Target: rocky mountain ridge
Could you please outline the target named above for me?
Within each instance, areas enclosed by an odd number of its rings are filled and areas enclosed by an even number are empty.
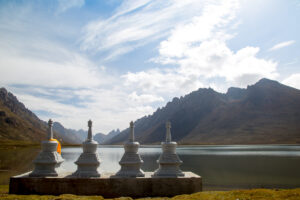
[[[262,79],[255,84],[250,86],[245,89],[237,88],[229,88],[226,94],[219,93],[211,89],[200,89],[189,94],[179,98],[175,97],[172,101],[167,103],[165,107],[157,109],[152,115],[141,118],[135,121],[135,129],[136,139],[143,144],[157,144],[164,140],[165,134],[165,121],[170,120],[172,124],[172,138],[176,141],[182,144],[279,144],[283,143],[290,144],[300,144],[300,91],[294,88],[289,87],[272,80],[266,79]],[[118,135],[106,142],[106,144],[120,144],[127,140],[129,130],[125,129]]]

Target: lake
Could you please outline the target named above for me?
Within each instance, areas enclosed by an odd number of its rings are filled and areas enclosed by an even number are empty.
[[[286,145],[217,145],[215,146],[182,146],[177,148],[177,153],[183,162],[181,169],[185,171],[191,171],[203,177],[203,190],[225,190],[241,188],[287,188],[300,187],[300,146]],[[40,149],[36,148],[18,148],[14,149],[0,149],[0,184],[8,184],[10,175],[11,176],[26,172],[33,168],[32,161],[36,156]],[[122,147],[110,147],[100,146],[98,150],[101,159],[100,172],[114,172],[118,171],[120,167],[118,163],[122,156],[124,151]],[[141,156],[144,161],[142,168],[145,171],[154,171],[158,166],[156,162],[161,152],[161,147],[150,146],[144,147],[139,150]],[[76,171],[76,166],[74,163],[82,152],[80,147],[62,148],[62,155],[65,160],[62,166],[68,171]]]

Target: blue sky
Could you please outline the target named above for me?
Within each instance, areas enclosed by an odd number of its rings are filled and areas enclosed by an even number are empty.
[[[87,119],[94,120],[94,132],[106,133],[113,129],[128,127],[130,121],[152,113],[159,107],[163,106],[174,97],[182,96],[201,87],[210,87],[220,92],[226,92],[229,86],[246,87],[264,77],[273,79],[296,88],[300,89],[300,0],[294,0],[225,0],[167,0],[163,1],[155,0],[110,0],[106,1],[88,0],[48,0],[25,1],[0,0],[0,86],[5,87],[16,95],[23,103],[43,120],[51,118],[62,123],[65,127],[74,129],[87,128]]]

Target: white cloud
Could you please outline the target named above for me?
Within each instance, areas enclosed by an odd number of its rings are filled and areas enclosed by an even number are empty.
[[[245,47],[234,53],[225,43],[235,35],[227,33],[228,29],[237,26],[234,20],[239,7],[239,1],[220,1],[206,4],[203,11],[186,22],[178,25],[171,31],[169,37],[161,42],[159,48],[159,56],[150,60],[162,64],[171,64],[179,66],[165,70],[163,69],[155,69],[133,73],[128,73],[125,77],[128,84],[139,84],[141,90],[148,91],[155,91],[161,94],[164,92],[169,94],[178,95],[189,92],[196,89],[206,83],[212,78],[225,78],[226,84],[242,87],[252,84],[264,77],[271,78],[275,78],[279,75],[276,71],[277,63],[271,60],[267,60],[256,57],[259,51],[259,47]],[[218,87],[214,84],[216,89],[223,87]]]
[[[163,105],[173,97],[184,95],[201,87],[211,86],[225,91],[225,86],[244,86],[253,83],[262,77],[273,78],[277,76],[276,67],[276,62],[258,57],[259,47],[246,46],[233,52],[226,43],[236,35],[227,31],[236,28],[236,16],[239,9],[239,0],[217,1],[180,0],[170,1],[129,0],[123,2],[110,18],[92,21],[85,27],[81,45],[82,51],[73,49],[58,40],[53,40],[56,35],[51,38],[35,37],[37,35],[45,35],[44,31],[37,34],[30,30],[40,30],[40,27],[31,28],[24,25],[27,30],[26,34],[18,39],[8,34],[4,37],[0,30],[1,41],[0,50],[0,84],[10,87],[17,95],[20,100],[33,111],[46,111],[54,114],[54,120],[59,121],[68,128],[86,128],[86,122],[89,118],[94,121],[94,132],[107,132],[116,128],[126,128],[129,121],[134,120],[151,113],[156,109],[150,105]],[[162,65],[155,68],[122,74],[112,74],[110,68],[94,62],[87,56],[91,51],[105,55],[107,60],[115,58],[145,44],[162,39],[157,50],[158,56],[150,60]],[[217,83],[211,83],[209,79],[221,79],[225,81]],[[47,115],[42,115],[43,119],[47,121]],[[17,32],[23,33],[22,27],[16,26],[21,29]]]
[[[186,94],[203,86],[202,82],[192,75],[187,75],[179,74],[176,70],[170,69],[164,69],[166,70],[158,69],[150,69],[152,70],[142,71],[135,73],[130,72],[122,76],[125,80],[125,85],[128,87],[133,87],[137,90],[146,93],[155,94],[164,97],[168,97],[165,99],[169,99],[175,96],[178,96]]]
[[[291,45],[295,43],[297,41],[293,40],[289,40],[291,41],[287,41],[279,43],[270,48],[269,51],[273,51],[286,47]]]
[[[225,56],[227,57],[222,64],[219,73],[218,71],[218,76],[227,78],[225,79],[232,82],[237,86],[245,87],[250,84],[252,84],[264,77],[273,79],[278,76],[277,70],[276,72],[277,63],[270,60],[261,59],[256,57],[257,53],[259,52],[259,48],[255,47],[246,47],[241,49],[235,53],[231,53]]]
[[[284,64],[286,66],[290,65],[294,65],[294,64],[298,63],[298,59],[296,58],[291,61]]]
[[[108,79],[108,76],[103,74],[101,70],[98,70],[96,66],[85,57],[75,52],[70,52],[60,60],[56,60],[57,58],[55,55],[60,52],[60,47],[52,48],[53,52],[56,50],[56,53],[50,53],[50,45],[47,52],[43,52],[45,56],[54,58],[52,60],[43,58],[38,58],[37,55],[32,56],[26,55],[25,49],[15,50],[11,51],[8,49],[0,48],[0,63],[1,75],[0,84],[6,85],[18,83],[19,84],[32,85],[48,87],[70,87],[74,88],[99,86],[105,84]]]
[[[190,1],[175,1],[171,0],[165,1],[155,0],[153,1],[142,0],[138,1],[124,1],[122,5],[117,9],[114,15],[107,19],[103,19],[91,22],[84,28],[85,34],[82,40],[82,49],[90,51],[109,52],[109,59],[114,58],[114,56],[119,56],[135,49],[140,46],[166,36],[175,25],[183,23],[192,16],[200,12],[206,1],[188,0]]]
[[[122,15],[133,11],[146,5],[150,2],[152,1],[150,0],[125,0],[117,9],[115,14],[114,17],[117,17]]]
[[[79,8],[83,6],[85,2],[85,0],[58,0],[58,13],[61,13],[66,11],[71,8],[77,7]]]
[[[283,84],[299,89],[300,89],[300,73],[296,73],[289,76],[289,77],[282,81]]]
[[[91,118],[93,121],[94,132],[99,132],[106,133],[115,128],[120,128],[122,129],[127,128],[129,121],[137,119],[147,114],[151,114],[155,111],[151,106],[147,105],[147,102],[133,101],[130,98],[127,93],[120,91],[114,91],[105,89],[101,89],[90,88],[90,89],[74,90],[66,89],[60,92],[66,94],[59,99],[64,98],[68,101],[68,97],[75,98],[81,97],[80,106],[68,103],[60,103],[57,98],[41,97],[28,94],[23,90],[19,90],[19,92],[15,92],[15,94],[19,100],[25,104],[29,109],[36,112],[41,111],[45,111],[54,114],[53,120],[61,122],[65,127],[75,129],[86,129],[86,122]],[[48,120],[48,115],[40,115],[44,121]],[[56,90],[54,90],[52,95],[56,95]],[[145,97],[150,97],[146,95]]]
[[[94,131],[106,133],[116,128],[126,128],[129,121],[138,119],[146,114],[150,114],[155,110],[146,103],[151,102],[161,102],[162,98],[158,96],[137,91],[136,99],[132,99],[129,94],[134,92],[136,88],[130,88],[124,87],[118,73],[111,73],[111,70],[101,63],[97,64],[86,55],[64,41],[59,40],[56,32],[48,32],[46,28],[39,32],[42,28],[34,23],[26,24],[24,20],[32,17],[31,9],[27,9],[24,15],[14,18],[13,23],[7,23],[11,16],[9,11],[0,21],[5,21],[0,26],[0,84],[16,95],[29,109],[35,112],[40,113],[39,117],[46,121],[51,115],[57,121],[61,122],[65,127],[77,129],[86,128],[86,121],[91,118],[94,122]],[[43,27],[48,27],[48,21],[43,21]],[[75,38],[67,38],[71,40]]]
[[[133,100],[133,101],[145,103],[162,102],[165,100],[161,97],[155,95],[149,94],[144,94],[138,95],[135,90],[134,92],[132,92],[129,96],[129,98]]]
[[[238,1],[232,0],[234,1],[224,1],[216,3],[208,4],[204,9],[201,14],[192,18],[188,23],[178,25],[171,33],[167,40],[162,41],[160,45],[159,51],[162,56],[167,57],[181,57],[185,56],[185,51],[190,49],[191,47],[198,46],[198,43],[207,40],[212,39],[224,41],[224,40],[228,39],[228,35],[222,30],[225,26],[229,24],[234,17],[239,6]]]
[[[112,78],[104,73],[101,67],[92,62],[88,57],[70,46],[67,42],[61,41],[61,35],[74,36],[69,34],[70,25],[65,25],[64,29],[60,29],[58,24],[54,27],[51,20],[46,20],[43,18],[45,13],[39,10],[34,10],[36,5],[29,1],[23,9],[23,4],[17,7],[17,4],[7,5],[0,12],[1,17],[0,20],[0,68],[1,72],[0,77],[0,84],[5,85],[13,84],[38,86],[39,87],[67,87],[76,88],[101,86]]]

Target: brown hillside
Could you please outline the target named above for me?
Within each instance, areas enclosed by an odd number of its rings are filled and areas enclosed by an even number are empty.
[[[13,94],[9,92],[4,88],[0,88],[0,143],[4,143],[10,141],[23,141],[36,143],[41,141],[46,138],[47,127],[46,123],[41,120],[33,113],[29,110],[20,102],[18,100]],[[68,143],[69,139],[62,136],[55,132],[54,131],[55,138]]]

